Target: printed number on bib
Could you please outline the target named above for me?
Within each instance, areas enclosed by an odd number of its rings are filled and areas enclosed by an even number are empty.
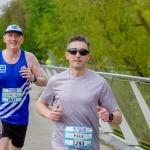
[[[20,88],[3,88],[2,91],[2,101],[4,102],[11,103],[16,102],[20,102],[22,99],[22,89]]]
[[[65,127],[64,136],[65,134],[64,139],[64,144],[69,147],[71,148],[75,148],[86,149],[92,146],[93,134],[93,129],[91,127],[87,127],[71,126],[67,126]]]

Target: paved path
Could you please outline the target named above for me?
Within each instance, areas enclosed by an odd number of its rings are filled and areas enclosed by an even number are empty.
[[[29,106],[30,112],[30,117],[28,129],[26,138],[25,143],[23,150],[52,150],[51,143],[51,138],[50,138],[53,126],[53,122],[48,120],[48,119],[41,117],[35,110],[35,102],[38,98],[40,94],[43,89],[44,88],[39,88],[38,86],[34,85],[32,85],[32,88],[30,92],[31,94],[31,101]],[[101,142],[100,144],[101,146],[101,150],[115,150],[104,143]]]

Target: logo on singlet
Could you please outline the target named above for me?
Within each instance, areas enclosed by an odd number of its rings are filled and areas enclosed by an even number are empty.
[[[6,65],[0,65],[0,73],[6,73]]]

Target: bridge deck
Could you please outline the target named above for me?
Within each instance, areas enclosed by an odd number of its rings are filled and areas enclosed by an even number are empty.
[[[31,93],[31,101],[29,106],[30,112],[30,120],[28,129],[25,144],[23,150],[42,150],[40,149],[47,150],[52,150],[51,143],[51,138],[50,138],[52,130],[53,124],[53,122],[46,119],[37,114],[37,112],[35,110],[35,101],[39,96],[42,90],[42,88],[40,88],[33,84],[32,86]],[[115,150],[104,143],[102,142],[101,142],[100,144],[101,146],[101,150]]]

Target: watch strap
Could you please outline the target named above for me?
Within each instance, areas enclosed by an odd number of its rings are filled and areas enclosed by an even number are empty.
[[[112,122],[114,118],[113,113],[109,113],[109,120],[107,121]]]
[[[38,79],[34,74],[34,80],[30,82],[32,83],[36,82]]]

